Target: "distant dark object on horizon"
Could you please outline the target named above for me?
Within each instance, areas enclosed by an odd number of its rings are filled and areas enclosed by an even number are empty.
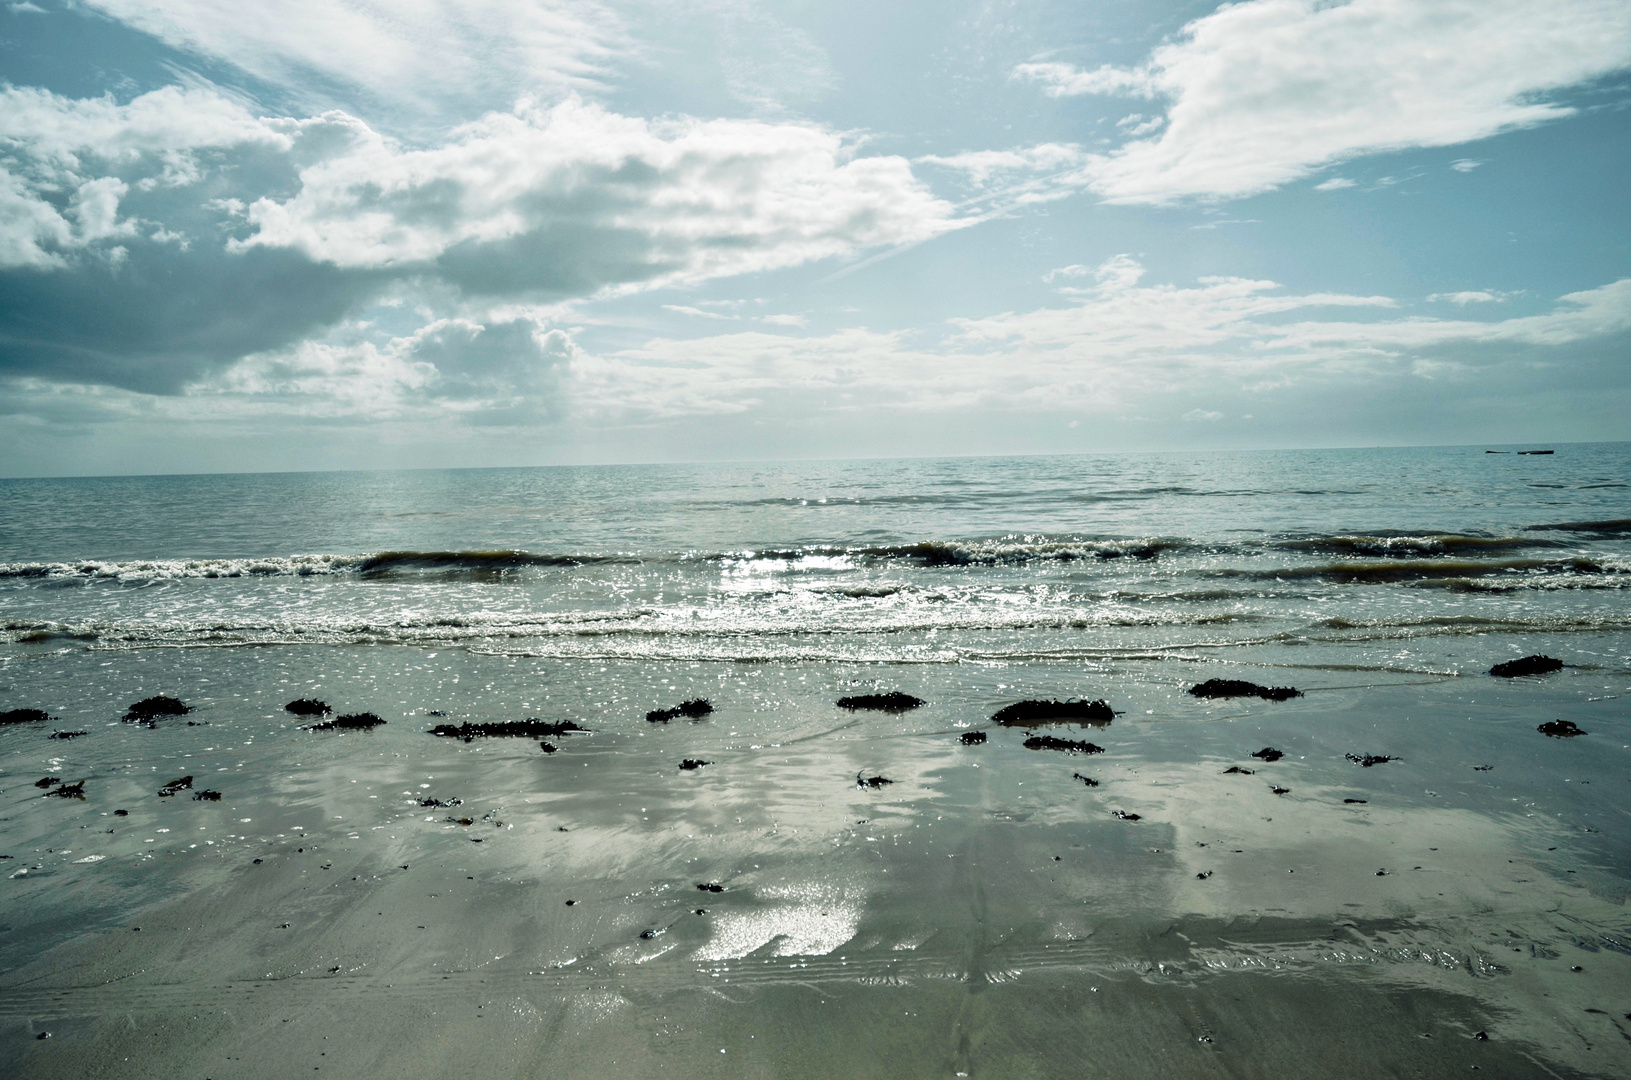
[[[42,710],[30,708],[21,708],[7,711],[0,712],[0,725],[42,722],[56,719]]]
[[[1536,730],[1550,737],[1563,738],[1573,737],[1588,734],[1570,721],[1564,720],[1554,720],[1540,725]]]
[[[850,710],[869,710],[891,712],[903,712],[923,706],[926,702],[922,699],[902,692],[893,691],[888,693],[859,695],[842,697],[835,703],[838,707]]]
[[[984,744],[987,740],[987,736],[985,732],[981,731],[969,731],[962,734],[960,740],[962,745],[977,745]]]
[[[1272,747],[1266,747],[1249,755],[1269,763],[1275,762],[1279,760],[1284,756],[1282,752]]]
[[[671,708],[648,711],[645,718],[649,722],[666,722],[682,715],[692,719],[699,719],[711,714],[714,710],[710,702],[704,699],[693,699]]]
[[[314,699],[299,699],[287,703],[284,707],[286,712],[303,716],[329,715],[332,711],[331,707],[324,702]]]
[[[129,706],[128,710],[122,719],[127,722],[150,722],[161,717],[185,715],[192,711],[191,707],[177,699],[162,695],[158,695],[140,701]]]
[[[1081,723],[1102,726],[1114,720],[1115,713],[1105,700],[1072,700],[1067,701],[1049,700],[1025,700],[1004,707],[991,716],[993,721],[1003,726],[1024,726],[1075,721]]]
[[[371,712],[343,715],[332,720],[310,725],[306,730],[319,731],[340,730],[344,731],[367,730],[383,725],[387,722]]]
[[[1283,701],[1303,695],[1301,691],[1290,687],[1267,687],[1241,680],[1210,679],[1191,688],[1188,692],[1193,696],[1211,699],[1215,698],[1256,697],[1271,701]]]
[[[1504,451],[1486,449],[1483,453],[1490,454],[1506,454],[1510,452]]]
[[[557,737],[568,732],[579,732],[588,730],[571,721],[547,722],[533,717],[523,721],[484,723],[440,724],[428,730],[434,736],[457,738],[467,743],[478,737],[515,737],[544,738]]]
[[[1496,664],[1487,672],[1492,676],[1509,678],[1544,674],[1563,669],[1564,665],[1562,661],[1543,655],[1538,654]]]
[[[1043,735],[1045,736],[1034,736],[1025,740],[1023,744],[1025,748],[1036,750],[1045,749],[1076,753],[1092,754],[1104,752],[1104,748],[1090,742],[1064,739]]]
[[[1544,450],[1540,450],[1518,451],[1517,453],[1521,455],[1534,456],[1540,456],[1553,455],[1555,451],[1548,449]]]

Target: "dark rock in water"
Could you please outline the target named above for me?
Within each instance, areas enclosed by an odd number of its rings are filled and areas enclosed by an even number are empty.
[[[42,710],[29,708],[22,708],[6,711],[0,711],[0,725],[43,722],[56,719]]]
[[[1224,771],[1225,775],[1233,774],[1248,775],[1254,775],[1254,770],[1242,768],[1238,766],[1232,766]]]
[[[639,935],[641,939],[649,940],[654,939],[662,934],[666,933],[666,928],[655,928],[642,931]]]
[[[165,783],[157,793],[159,797],[172,797],[179,791],[192,788],[193,775],[187,775]]]
[[[61,778],[48,776],[34,782],[34,786],[41,788],[48,788],[58,784],[62,783]]]
[[[1357,755],[1348,752],[1344,758],[1365,768],[1395,760],[1396,758],[1389,756],[1369,755],[1371,754]]]
[[[122,719],[128,722],[149,722],[161,717],[185,715],[192,711],[190,707],[177,699],[162,695],[157,695],[130,705]]]
[[[722,884],[709,882],[710,883],[697,883],[696,887],[698,890],[713,893],[721,893],[726,890]]]
[[[1489,1037],[1485,1031],[1480,1030],[1480,1031],[1474,1033],[1472,1037],[1475,1041],[1489,1041]]]
[[[879,694],[869,694],[841,697],[836,703],[838,707],[851,710],[870,710],[890,712],[903,712],[923,706],[926,702],[922,699],[896,691]]]
[[[113,813],[114,816],[123,817],[127,817],[129,812],[124,809],[116,809]]]
[[[580,732],[589,730],[570,721],[548,722],[535,718],[525,720],[487,723],[465,722],[459,725],[445,724],[437,725],[429,730],[434,736],[456,738],[468,743],[477,737],[513,737],[546,738],[558,737],[568,732]]]
[[[1503,451],[1486,449],[1484,452],[1486,454],[1505,454],[1509,452]]]
[[[287,703],[284,707],[287,712],[297,715],[306,716],[329,715],[332,711],[331,707],[322,701],[311,699],[299,699]]]
[[[1112,817],[1120,820],[1131,821],[1137,821],[1142,820],[1141,816],[1135,813],[1126,812],[1117,810],[1111,812]]]
[[[1473,766],[1474,771],[1492,771],[1495,766],[1492,765]]]
[[[1206,871],[1197,873],[1196,878],[1200,880],[1205,880],[1213,876],[1214,871]]]
[[[680,770],[691,771],[695,770],[712,763],[701,759],[684,759],[679,765]]]
[[[1188,692],[1193,696],[1209,699],[1243,697],[1255,697],[1271,701],[1282,701],[1303,695],[1301,691],[1288,687],[1268,687],[1240,680],[1210,679],[1191,688]]]
[[[1276,762],[1284,756],[1282,752],[1271,747],[1266,747],[1249,755],[1269,763]]]
[[[429,710],[424,714],[429,717],[438,718],[445,717],[447,713],[441,710]]]
[[[1488,671],[1491,676],[1506,678],[1544,674],[1563,669],[1564,665],[1562,661],[1538,654],[1496,664]]]
[[[1288,793],[1290,789],[1278,786],[1271,785],[1270,789],[1273,794],[1280,795]]]
[[[209,726],[209,721],[194,721],[190,720],[186,722],[186,726],[192,727],[201,726]]]
[[[1554,720],[1540,725],[1536,730],[1550,737],[1564,738],[1584,735],[1588,733],[1577,727],[1573,722],[1564,720]]]
[[[419,806],[429,808],[448,808],[462,805],[462,799],[457,798],[447,801],[443,801],[433,797],[423,797],[418,800]]]
[[[647,713],[645,718],[649,722],[667,722],[672,719],[683,716],[693,719],[700,719],[711,714],[714,710],[710,702],[704,699],[692,699],[672,708],[653,710]]]
[[[215,790],[206,789],[198,792],[193,796],[194,801],[212,801],[217,802],[222,800],[222,793]]]
[[[1099,786],[1099,782],[1092,778],[1083,775],[1079,773],[1073,773],[1073,778],[1082,782],[1088,787],[1095,787]]]
[[[992,716],[992,721],[1005,726],[1026,726],[1056,723],[1074,722],[1102,726],[1111,722],[1115,714],[1107,702],[1102,700],[1027,700],[1005,706]]]
[[[307,730],[318,731],[341,730],[341,731],[368,730],[383,725],[387,722],[372,712],[343,715],[329,721],[325,721],[307,726]]]
[[[47,738],[55,740],[64,740],[71,739],[87,735],[88,731],[59,731],[52,732]]]
[[[977,745],[984,744],[987,740],[987,736],[985,732],[981,731],[969,731],[962,734],[960,738],[961,745]]]
[[[539,746],[541,751],[546,754],[552,754],[557,752],[559,748],[553,744],[547,741],[540,741]]]
[[[1037,750],[1044,749],[1091,754],[1104,752],[1104,748],[1090,742],[1057,738],[1052,736],[1034,736],[1024,741],[1023,746],[1029,749]]]
[[[49,797],[74,798],[84,801],[85,797],[84,793],[85,781],[81,780],[73,784],[63,784],[45,793]]]
[[[1369,800],[1349,798],[1344,798],[1344,804],[1367,804]]]
[[[856,778],[859,787],[877,789],[895,782],[882,776],[865,777],[859,772]]]

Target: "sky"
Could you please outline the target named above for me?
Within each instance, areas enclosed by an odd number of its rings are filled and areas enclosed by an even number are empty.
[[[1254,0],[1231,4],[1116,0],[0,0],[0,474],[5,476],[1612,440],[1631,437],[1631,7],[1623,0]]]

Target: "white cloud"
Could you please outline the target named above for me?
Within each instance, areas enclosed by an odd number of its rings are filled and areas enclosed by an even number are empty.
[[[1540,97],[1631,66],[1631,7],[1622,0],[1434,0],[1353,0],[1341,4],[1306,0],[1251,0],[1226,6],[1190,24],[1135,69],[1104,67],[1085,73],[1061,64],[1022,64],[1016,75],[1041,81],[1050,94],[1126,94],[1167,99],[1166,127],[1158,137],[1136,139],[1086,164],[1078,180],[1110,202],[1153,204],[1250,196],[1301,178],[1333,162],[1369,153],[1464,143],[1571,115],[1573,108]]]
[[[719,320],[736,320],[740,316],[723,314],[683,305],[663,304],[662,309],[692,316]]]
[[[933,165],[961,172],[974,184],[983,186],[995,179],[1008,180],[1018,174],[1056,170],[1079,166],[1087,157],[1079,147],[1067,144],[1048,143],[1019,149],[971,151],[953,155],[928,155],[914,159],[914,163]]]
[[[768,325],[802,328],[807,326],[809,321],[806,317],[794,314],[771,314],[760,317],[759,321]]]
[[[1059,278],[1076,278],[1086,276],[1093,271],[1081,264],[1072,264],[1067,266],[1053,269],[1044,274],[1042,280],[1048,284]]]
[[[7,5],[7,9],[14,14],[46,14],[45,10],[29,0],[20,0],[20,2],[11,3]]]
[[[1462,173],[1471,172],[1486,162],[1480,160],[1463,158],[1453,161],[1449,167],[1453,170]]]
[[[655,122],[621,116],[573,97],[549,109],[524,100],[512,113],[493,113],[460,128],[441,147],[409,150],[357,123],[348,148],[302,171],[300,193],[283,201],[261,198],[247,209],[254,233],[233,248],[293,248],[313,259],[346,268],[425,268],[445,257],[507,243],[534,258],[623,258],[623,279],[672,284],[789,266],[876,246],[916,243],[968,223],[915,179],[905,158],[859,157],[840,135],[812,125],[735,120]],[[586,251],[549,251],[583,243]]]
[[[1511,293],[1478,290],[1431,294],[1426,299],[1430,302],[1450,302],[1462,306],[1473,303],[1492,303],[1503,302]]]
[[[1194,407],[1179,418],[1184,422],[1214,422],[1222,420],[1224,413],[1216,411],[1209,411]]]
[[[479,111],[529,92],[558,93],[599,83],[606,62],[623,46],[619,22],[599,0],[395,0],[388,4],[339,0],[261,0],[241,5],[209,0],[83,0],[89,6],[176,47],[229,63],[265,81],[319,98],[327,86],[359,89],[376,99],[436,112],[452,102]]]
[[[1314,186],[1317,191],[1333,191],[1357,187],[1357,182],[1351,179],[1343,177],[1333,177]]]

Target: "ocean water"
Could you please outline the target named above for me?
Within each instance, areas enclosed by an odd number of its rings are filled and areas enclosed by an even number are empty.
[[[1623,1075],[1631,1068],[1631,789],[1631,443],[1559,446],[1547,457],[1456,448],[0,481],[0,709],[44,708],[53,719],[0,730],[0,1047],[29,1076],[177,1074],[272,1076],[449,1069],[519,1075],[1054,1076],[1091,1062],[1106,1075],[1390,1074]],[[1043,731],[1095,744],[1086,754],[1033,749],[992,713],[1025,698],[1105,698],[1115,720]],[[437,739],[432,725],[536,718],[587,728],[551,739]],[[307,696],[387,721],[368,733],[312,732],[282,705]],[[1187,688],[1215,676],[1301,689],[1292,701],[1196,699]],[[119,719],[129,704],[159,692],[186,700],[193,712],[146,727]],[[912,692],[927,704],[897,715],[838,709],[842,694]],[[1490,665],[1537,652],[1568,665],[1543,678],[1492,679]],[[700,696],[715,712],[656,724],[645,713]],[[1560,718],[1588,733],[1559,740],[1536,729]],[[34,784],[86,780],[83,802]],[[189,1039],[131,1042],[146,1023]],[[157,787],[185,774],[194,787],[162,799]]]

